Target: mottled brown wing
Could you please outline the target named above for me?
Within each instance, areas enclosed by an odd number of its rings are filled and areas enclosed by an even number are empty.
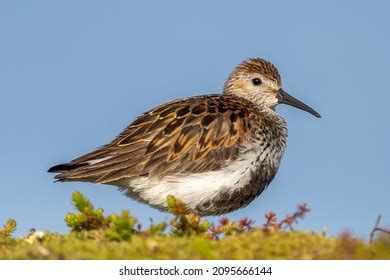
[[[145,176],[160,178],[170,174],[179,173],[198,173],[213,170],[217,170],[228,160],[237,159],[239,146],[249,138],[254,114],[252,105],[233,96],[217,95],[205,95],[171,102],[160,106],[142,115],[130,125],[110,143],[93,152],[71,161],[69,165],[79,166],[56,176],[58,180],[87,180],[99,183],[107,183],[126,178]]]

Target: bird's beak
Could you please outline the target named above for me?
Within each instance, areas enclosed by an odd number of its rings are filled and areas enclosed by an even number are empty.
[[[310,113],[318,118],[319,118],[322,116],[314,110],[312,108],[290,95],[281,88],[280,88],[277,95],[278,103],[281,104],[285,104],[290,105]]]

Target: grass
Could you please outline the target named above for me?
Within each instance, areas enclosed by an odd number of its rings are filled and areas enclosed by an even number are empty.
[[[16,228],[15,220],[9,220],[0,231],[0,259],[390,259],[390,239],[383,234],[378,236],[371,244],[345,233],[336,237],[328,237],[318,233],[297,231],[293,227],[298,220],[304,218],[309,210],[306,205],[300,205],[296,212],[278,221],[275,213],[270,212],[265,215],[265,224],[259,227],[253,227],[253,221],[247,218],[235,221],[222,217],[217,225],[213,225],[206,220],[188,212],[185,205],[174,197],[167,197],[167,204],[173,216],[169,223],[152,223],[144,229],[137,223],[137,219],[126,210],[119,214],[105,216],[103,209],[94,207],[92,203],[77,191],[72,197],[73,203],[78,212],[68,214],[64,219],[70,230],[68,234],[33,231],[26,237],[13,238],[12,234]]]

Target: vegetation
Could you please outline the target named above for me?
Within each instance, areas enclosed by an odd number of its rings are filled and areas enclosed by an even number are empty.
[[[264,226],[256,227],[251,219],[245,218],[235,221],[222,216],[216,225],[188,211],[186,205],[177,199],[171,196],[167,198],[168,207],[173,216],[169,223],[155,223],[151,220],[150,225],[144,229],[126,209],[119,215],[114,214],[105,216],[103,209],[94,207],[92,203],[79,192],[75,192],[72,197],[73,203],[78,212],[68,214],[65,218],[65,222],[70,229],[69,233],[64,235],[56,233],[44,232],[32,230],[26,237],[13,238],[12,234],[16,228],[16,222],[9,219],[0,231],[0,259],[390,259],[390,238],[385,235],[387,230],[378,227],[379,219],[374,230],[382,232],[369,244],[346,233],[336,237],[326,237],[325,233],[303,232],[294,230],[293,226],[310,211],[305,204],[299,205],[295,213],[288,215],[283,219],[278,220],[276,214],[272,212],[266,213]]]

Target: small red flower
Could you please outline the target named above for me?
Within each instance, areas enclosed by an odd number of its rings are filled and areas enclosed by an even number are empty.
[[[224,216],[223,216],[219,219],[219,223],[223,226],[225,226],[229,221],[228,217]]]
[[[267,219],[267,224],[273,223],[276,222],[276,213],[272,211],[269,212],[265,214],[265,218]]]

